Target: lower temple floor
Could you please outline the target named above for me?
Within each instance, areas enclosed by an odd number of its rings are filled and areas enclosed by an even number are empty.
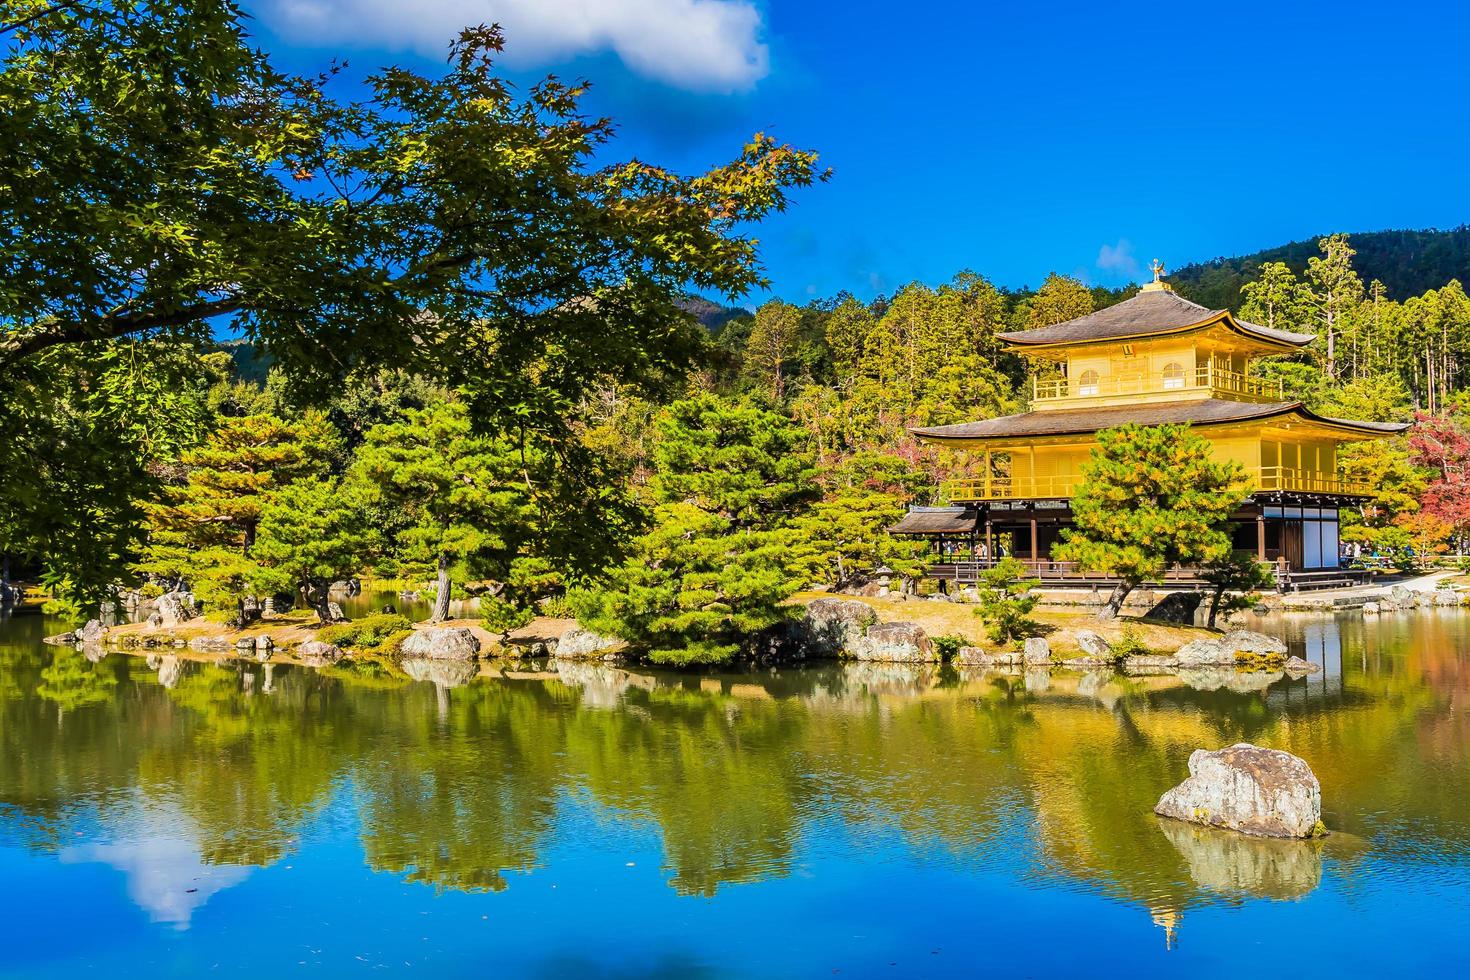
[[[1067,500],[994,501],[946,508],[914,508],[890,533],[930,540],[936,565],[973,565],[977,568],[1004,557],[1019,558],[1045,579],[1090,579],[1074,566],[1052,559],[1053,550],[1074,522]],[[1333,585],[1352,579],[1345,568],[1353,556],[1346,554],[1340,538],[1340,508],[1354,506],[1354,499],[1278,496],[1248,499],[1230,518],[1234,549],[1278,566],[1278,577],[1302,582],[1314,579]],[[1170,574],[1188,580],[1193,570],[1178,569]]]

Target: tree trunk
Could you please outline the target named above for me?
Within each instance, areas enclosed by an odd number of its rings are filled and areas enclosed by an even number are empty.
[[[9,554],[2,554],[0,558],[0,605],[9,604],[12,600],[10,561]]]
[[[330,583],[326,581],[313,581],[308,583],[308,599],[322,624],[328,624],[336,621],[331,609],[330,592]]]
[[[450,556],[446,553],[441,553],[438,560],[437,591],[434,608],[430,618],[431,622],[443,622],[449,618],[449,607],[451,592],[451,585],[449,572],[450,564]]]
[[[1211,629],[1215,629],[1219,609],[1225,589],[1223,585],[1214,589],[1211,598],[1207,621],[1207,628]]]
[[[1120,613],[1124,602],[1133,589],[1135,584],[1122,580],[1114,589],[1107,602],[1097,613],[1097,618],[1101,620],[1111,620],[1116,618]]]

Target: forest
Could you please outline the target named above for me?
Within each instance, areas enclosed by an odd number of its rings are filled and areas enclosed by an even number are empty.
[[[483,588],[486,620],[506,627],[552,611],[629,639],[664,661],[721,661],[782,620],[781,603],[799,590],[861,585],[882,565],[911,580],[922,572],[920,547],[884,533],[910,505],[941,503],[941,481],[974,474],[975,459],[919,444],[909,430],[1024,411],[1029,365],[1003,349],[998,332],[1060,322],[1132,296],[1052,273],[1035,289],[1006,289],[967,269],[941,284],[914,283],[868,302],[846,294],[794,305],[775,298],[749,310],[704,298],[756,295],[765,284],[752,227],[831,176],[812,153],[759,133],[725,165],[688,177],[636,160],[610,161],[613,125],[580,112],[581,86],[550,78],[524,94],[505,85],[494,64],[504,40],[490,27],[465,31],[439,77],[391,68],[371,78],[372,98],[339,100],[323,78],[285,76],[252,46],[233,7],[204,1],[48,8],[11,28],[0,88],[9,155],[0,202],[7,227],[28,229],[7,245],[0,308],[0,549],[9,567],[38,576],[59,608],[82,613],[124,588],[189,588],[214,616],[237,619],[262,596],[298,596],[328,617],[327,586],[355,576],[434,583],[438,619],[455,591]],[[1458,279],[1403,297],[1358,272],[1353,239],[1327,235],[1299,269],[1270,260],[1239,286],[1238,315],[1263,325],[1318,334],[1308,353],[1257,366],[1316,412],[1371,421],[1415,420],[1407,437],[1352,447],[1343,466],[1379,493],[1345,528],[1343,539],[1401,557],[1449,551],[1470,528],[1470,432],[1462,422],[1470,349],[1470,301]]]

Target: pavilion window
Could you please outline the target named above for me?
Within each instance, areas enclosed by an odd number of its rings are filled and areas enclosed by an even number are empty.
[[[1185,387],[1185,373],[1182,365],[1177,362],[1170,362],[1162,369],[1163,388],[1167,390],[1172,389],[1179,389]]]
[[[1085,370],[1078,379],[1078,394],[1082,396],[1098,395],[1100,378],[1097,370]]]

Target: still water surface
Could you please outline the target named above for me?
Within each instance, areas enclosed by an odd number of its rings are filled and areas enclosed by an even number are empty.
[[[453,690],[377,672],[109,656],[99,661],[39,641],[61,625],[24,615],[0,623],[0,974],[8,977],[262,975],[712,976],[1117,975],[1146,969],[1196,977],[1256,971],[1345,976],[1457,969],[1470,915],[1470,613],[1433,610],[1377,620],[1304,618],[1268,622],[1325,672],[1252,690],[1185,686],[1176,679],[1031,678],[834,666],[743,675],[685,675],[581,666],[478,680]],[[1149,807],[1184,775],[1188,752],[1241,739],[1300,753],[1320,775],[1331,836],[1325,843],[1260,842],[1159,821]]]

